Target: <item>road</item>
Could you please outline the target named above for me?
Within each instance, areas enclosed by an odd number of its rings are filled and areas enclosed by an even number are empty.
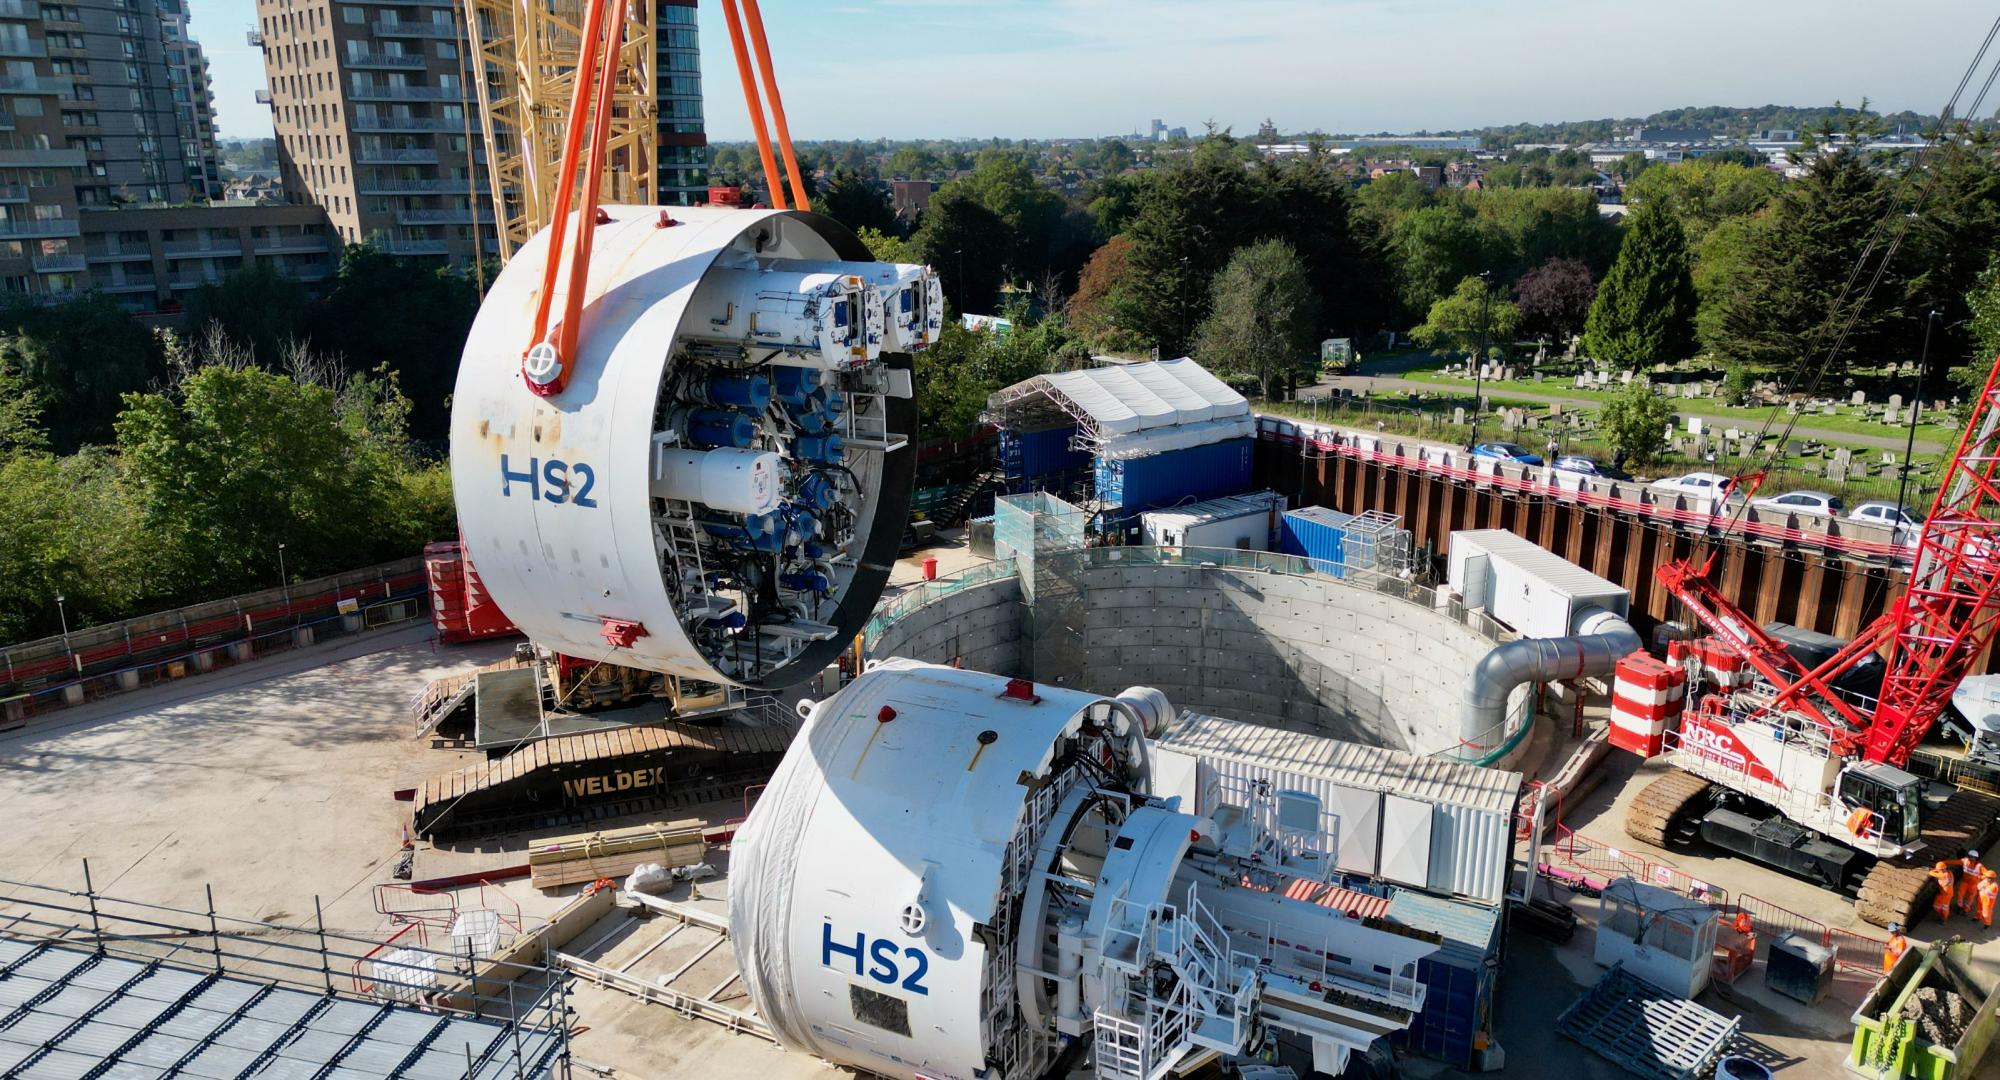
[[[1453,383],[1435,383],[1402,378],[1392,374],[1361,374],[1329,377],[1300,393],[1301,400],[1328,396],[1333,389],[1345,389],[1351,392],[1421,391],[1436,394],[1462,393],[1470,400],[1472,389]],[[1794,437],[1838,445],[1895,451],[1899,454],[1906,448],[1906,435],[1869,435],[1815,428],[1802,424],[1793,430]],[[1510,384],[1487,390],[1488,398],[1505,398],[1594,409],[1603,407],[1602,400],[1520,389]],[[1742,419],[1712,414],[1676,403],[1677,409],[1721,424],[1748,427],[1750,423]],[[1917,452],[1941,453],[1951,448],[1920,436],[1914,444]]]

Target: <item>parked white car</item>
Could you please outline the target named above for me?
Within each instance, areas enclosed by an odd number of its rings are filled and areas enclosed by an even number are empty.
[[[1680,476],[1663,478],[1653,481],[1650,486],[1654,489],[1716,500],[1727,500],[1734,492],[1734,478],[1725,475],[1708,472],[1692,472]]]
[[[1902,507],[1892,502],[1876,500],[1862,503],[1854,508],[1848,515],[1849,520],[1874,524],[1892,528],[1895,542],[1906,546],[1917,546],[1923,524]]]
[[[1752,505],[1757,508],[1793,514],[1831,519],[1840,516],[1846,507],[1838,496],[1816,491],[1792,491],[1780,495],[1754,500]]]

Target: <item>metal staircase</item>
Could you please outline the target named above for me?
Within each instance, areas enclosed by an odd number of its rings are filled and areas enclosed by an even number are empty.
[[[1153,945],[1152,955],[1165,960],[1176,976],[1165,998],[1146,994],[1141,1017],[1125,1016],[1099,1008],[1094,1017],[1096,1036],[1095,1068],[1097,1080],[1164,1080],[1189,1052],[1201,1047],[1228,1055],[1243,1052],[1249,1021],[1256,1013],[1259,985],[1254,957],[1228,949],[1228,933],[1190,887],[1184,912],[1163,906],[1145,914],[1146,935]],[[1145,957],[1134,965],[1121,965],[1144,976]]]

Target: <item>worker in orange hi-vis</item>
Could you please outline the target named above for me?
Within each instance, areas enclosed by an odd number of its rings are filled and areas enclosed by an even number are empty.
[[[1992,927],[1996,901],[2000,899],[2000,879],[1996,879],[1996,872],[1991,869],[1986,869],[1976,889],[1978,908],[1978,916],[1983,926]]]
[[[1850,833],[1858,838],[1867,839],[1872,829],[1872,813],[1868,807],[1860,806],[1851,812],[1845,820],[1845,826]]]
[[[1957,906],[1959,912],[1969,916],[1974,912],[1979,883],[1984,877],[1985,867],[1980,863],[1979,851],[1969,849],[1959,862],[1958,871]]]
[[[1948,923],[1956,890],[1955,874],[1950,863],[1946,861],[1938,861],[1929,875],[1936,883],[1937,890],[1933,900],[1933,911],[1940,924]]]
[[[1886,975],[1893,969],[1897,961],[1909,948],[1909,943],[1902,933],[1902,924],[1893,921],[1889,926],[1890,935],[1885,944],[1883,956],[1883,970]]]

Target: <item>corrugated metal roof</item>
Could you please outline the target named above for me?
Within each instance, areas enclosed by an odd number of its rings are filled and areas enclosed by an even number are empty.
[[[1493,557],[1511,563],[1572,597],[1587,597],[1628,591],[1621,586],[1587,570],[1510,531],[1494,529],[1460,531],[1452,533],[1450,544],[1465,542],[1485,551]]]
[[[1386,917],[1398,924],[1439,934],[1449,942],[1469,948],[1482,956],[1493,948],[1497,940],[1500,912],[1497,907],[1454,901],[1402,888],[1388,903]]]
[[[1293,880],[1283,893],[1286,897],[1341,911],[1351,917],[1363,917],[1380,918],[1389,912],[1391,901],[1386,898],[1318,881],[1303,878]]]
[[[1311,506],[1286,511],[1286,516],[1310,521],[1338,528],[1343,527],[1355,519],[1355,515],[1320,506]]]
[[[1260,513],[1267,513],[1284,502],[1284,496],[1274,492],[1260,492],[1222,497],[1189,504],[1147,511],[1144,516],[1157,522],[1168,523],[1195,523],[1214,520],[1222,520]]]
[[[1369,790],[1388,791],[1427,801],[1460,805],[1511,815],[1522,779],[1522,774],[1418,756],[1408,753],[1189,712],[1157,740],[1158,745],[1198,757],[1216,757],[1314,775],[1333,783]]]

